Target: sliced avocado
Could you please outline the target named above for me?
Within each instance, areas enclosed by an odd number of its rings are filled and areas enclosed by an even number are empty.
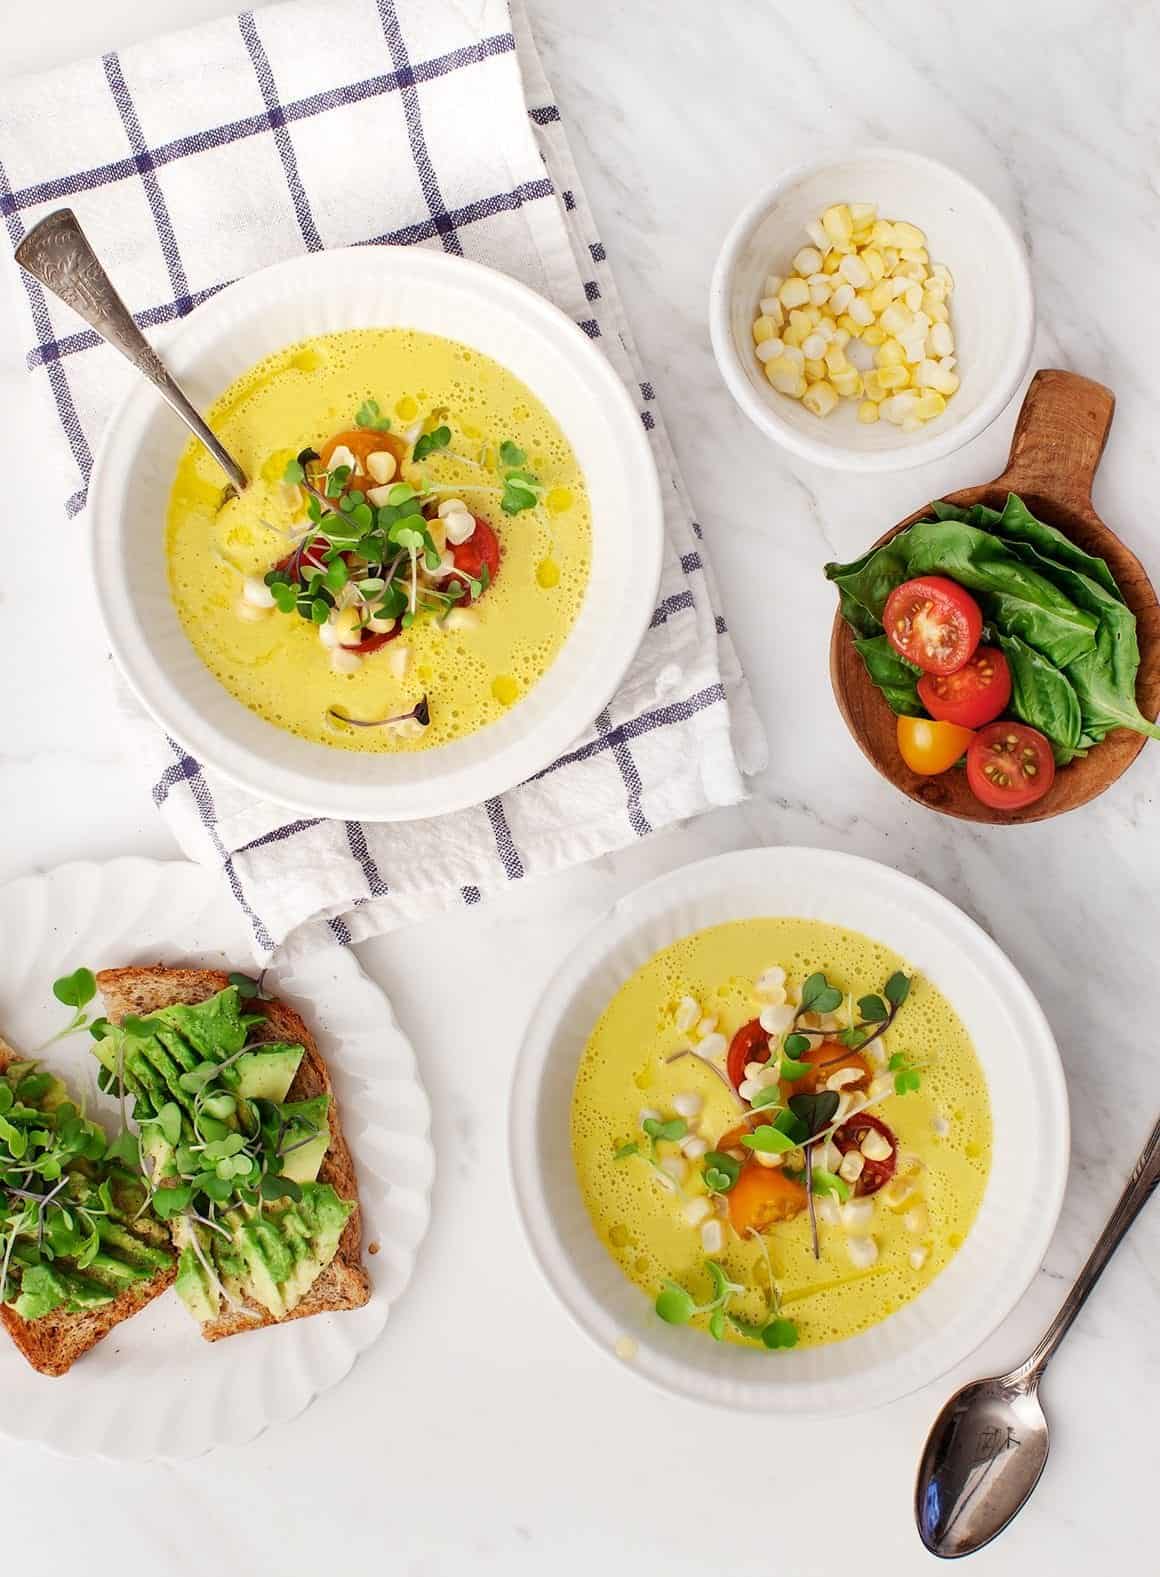
[[[35,1320],[63,1306],[73,1311],[96,1308],[113,1301],[115,1292],[86,1276],[59,1266],[38,1265],[25,1269],[22,1274],[20,1295],[11,1304],[23,1319]]]
[[[282,1290],[287,1308],[293,1308],[309,1290],[337,1253],[343,1230],[353,1208],[352,1204],[341,1200],[329,1185],[308,1184],[303,1187],[301,1199],[282,1214],[305,1226],[310,1235],[308,1251],[299,1258],[292,1276]]]
[[[279,1285],[291,1272],[293,1263],[289,1250],[275,1227],[262,1218],[254,1218],[240,1227],[236,1239],[246,1262],[246,1290],[276,1318],[280,1318],[288,1311]]]
[[[98,1222],[98,1231],[102,1244],[118,1252],[119,1256],[132,1264],[139,1265],[148,1273],[165,1267],[172,1263],[172,1255],[162,1247],[154,1246],[124,1226],[110,1219]]]
[[[262,1099],[274,1102],[283,1102],[305,1054],[303,1046],[282,1042],[272,1042],[240,1057],[234,1065],[238,1075],[236,1087],[238,1093],[248,1099]]]
[[[202,1323],[216,1318],[220,1308],[220,1295],[212,1284],[193,1247],[187,1242],[181,1252],[175,1286],[177,1293],[193,1318]]]
[[[220,1061],[240,1050],[245,1044],[247,1031],[243,1023],[236,986],[229,986],[212,997],[195,1004],[174,1004],[159,1010],[152,1016],[173,1027],[202,1061]]]
[[[281,1174],[297,1182],[314,1181],[331,1142],[331,1137],[328,1114],[330,1102],[329,1096],[322,1095],[306,1101],[285,1103],[280,1108],[280,1120],[285,1120],[289,1130],[284,1146]],[[312,1138],[308,1137],[310,1126],[318,1131]]]
[[[197,1067],[202,1059],[194,1052],[176,1030],[161,1023],[156,1033],[156,1039],[163,1045],[170,1056],[180,1067],[183,1072],[188,1072]]]
[[[98,1252],[86,1268],[86,1274],[94,1281],[118,1291],[154,1274],[154,1268],[140,1263],[132,1263],[103,1251]]]
[[[192,1115],[194,1104],[194,1096],[180,1085],[181,1076],[186,1070],[174,1059],[157,1036],[150,1036],[140,1041],[140,1052],[164,1084],[168,1099],[177,1103],[183,1110]]]

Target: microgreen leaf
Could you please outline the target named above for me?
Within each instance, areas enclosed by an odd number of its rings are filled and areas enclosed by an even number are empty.
[[[511,440],[504,440],[499,446],[499,455],[502,465],[516,467],[523,466],[526,460],[526,453]]]
[[[656,1299],[655,1308],[657,1315],[667,1323],[678,1325],[686,1324],[692,1317],[696,1310],[695,1302],[689,1293],[682,1287],[671,1281],[666,1281]]]
[[[113,1027],[107,1017],[102,1016],[93,1020],[88,1026],[89,1032],[93,1039],[97,1041],[103,1040],[110,1032]]]
[[[688,1128],[687,1121],[679,1116],[665,1121],[654,1118],[646,1118],[642,1123],[643,1130],[652,1140],[678,1141],[686,1135]]]
[[[750,1103],[751,1109],[757,1110],[768,1106],[781,1104],[781,1093],[777,1084],[765,1086],[754,1095]],[[782,1066],[796,1066],[783,1059]],[[801,1075],[786,1075],[783,1072],[782,1077],[796,1077]]]
[[[893,973],[886,983],[884,993],[888,1001],[896,1007],[900,1007],[906,1000],[911,986],[911,980],[903,973],[900,971]]]
[[[708,1152],[703,1159],[703,1178],[707,1188],[714,1193],[727,1193],[733,1188],[740,1174],[741,1164],[736,1158],[720,1151],[713,1150]]]
[[[823,1168],[816,1168],[812,1169],[812,1185],[815,1193],[831,1194],[844,1202],[849,1199],[851,1192],[850,1186],[839,1176]]]
[[[449,427],[441,425],[429,433],[421,435],[414,445],[413,458],[416,462],[420,462],[437,450],[446,449],[450,442],[451,435]]]
[[[799,1338],[799,1332],[796,1323],[790,1320],[778,1317],[770,1321],[761,1332],[761,1340],[768,1349],[780,1349],[791,1348],[797,1345]]]
[[[709,1315],[708,1328],[711,1336],[717,1341],[722,1341],[725,1333],[726,1316],[723,1310],[719,1309],[714,1311]]]
[[[640,1148],[639,1144],[635,1142],[631,1142],[620,1145],[614,1152],[613,1160],[618,1162],[635,1155],[639,1154]]]
[[[71,974],[59,978],[53,982],[52,989],[54,996],[65,1005],[80,1009],[93,999],[96,993],[96,980],[92,971],[82,966]]]
[[[839,1094],[835,1091],[826,1090],[818,1092],[791,1096],[788,1103],[789,1109],[805,1128],[808,1139],[827,1127],[831,1122],[839,1104]]]
[[[360,406],[355,418],[356,424],[359,428],[386,431],[390,429],[391,423],[390,419],[382,415],[378,402],[372,399],[368,399]]]
[[[122,1020],[120,1027],[127,1034],[133,1037],[142,1038],[150,1036],[160,1027],[160,1023],[157,1019],[150,1017],[143,1017],[132,1014],[126,1014]]]
[[[741,1142],[745,1147],[761,1153],[774,1154],[783,1154],[797,1147],[794,1140],[775,1126],[763,1124],[757,1127],[753,1132],[742,1137]]]
[[[296,457],[288,462],[283,473],[283,481],[288,485],[300,485],[305,479],[305,467]]]
[[[236,988],[239,998],[247,1000],[259,997],[261,993],[260,981],[239,972],[231,972],[228,977],[229,984]]]
[[[301,1199],[302,1193],[301,1186],[290,1178],[266,1174],[262,1177],[259,1189],[262,1199],[269,1200],[285,1197],[295,1200]]]
[[[808,1037],[799,1033],[790,1033],[784,1043],[784,1053],[791,1058],[796,1058],[810,1049],[811,1041]]]
[[[857,1006],[862,1019],[870,1023],[879,1023],[889,1019],[889,1010],[882,998],[876,995],[867,995],[859,999]]]
[[[814,1071],[813,1064],[804,1061],[800,1061],[784,1056],[780,1059],[779,1072],[780,1080],[792,1082],[805,1077]]]

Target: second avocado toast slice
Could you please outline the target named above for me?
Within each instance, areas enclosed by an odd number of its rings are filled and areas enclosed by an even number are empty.
[[[1,1209],[0,1257],[10,1301],[0,1292],[0,1322],[28,1362],[43,1375],[60,1376],[110,1332],[165,1292],[174,1281],[175,1262],[162,1225],[138,1211],[145,1192],[137,1178],[102,1156],[95,1163],[88,1152],[106,1147],[83,1145],[59,1182],[39,1184],[53,1206],[37,1214],[23,1232],[14,1231],[12,1203]],[[71,1101],[62,1081],[36,1063],[22,1059],[0,1038],[0,1112],[6,1113],[6,1151],[20,1129],[95,1130]],[[72,1240],[82,1222],[100,1239],[78,1250]],[[32,1199],[33,1177],[24,1178],[24,1199]],[[95,1189],[111,1190],[96,1201],[90,1197]]]
[[[246,1209],[231,1198],[212,1210],[213,1226],[196,1208],[171,1216],[170,1225],[181,1259],[177,1287],[209,1341],[293,1319],[363,1306],[370,1297],[370,1283],[361,1261],[361,1233],[356,1173],[343,1133],[327,1068],[303,1019],[285,1003],[260,997],[237,1003],[228,974],[210,970],[158,966],[105,970],[96,975],[112,1023],[139,1026],[161,1013],[161,1034],[152,1036],[153,1058],[135,1065],[156,1086],[141,1108],[170,1109],[172,1122],[182,1119],[187,1146],[189,1092],[217,1061],[241,1071],[233,1080],[268,1125],[276,1125],[282,1175],[259,1209]],[[221,1060],[207,1042],[218,1032],[217,1016],[232,1034],[241,1007],[248,1019],[246,1047]],[[171,1164],[173,1150],[157,1123],[146,1119],[143,1150],[153,1163]],[[178,1004],[204,1007],[199,1015],[165,1013]],[[245,1166],[245,1152],[235,1151],[238,1166]],[[115,1059],[106,1053],[101,1059],[110,1070]]]

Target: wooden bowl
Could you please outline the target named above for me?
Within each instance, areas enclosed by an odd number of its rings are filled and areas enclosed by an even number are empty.
[[[1017,421],[1006,468],[995,481],[946,495],[949,502],[966,507],[981,503],[1001,509],[1009,492],[1017,493],[1034,513],[1106,562],[1136,619],[1141,659],[1137,682],[1137,703],[1149,720],[1160,715],[1160,604],[1141,563],[1095,512],[1090,492],[1114,412],[1114,395],[1101,384],[1062,370],[1040,370],[1031,383]],[[830,649],[831,679],[838,706],[859,747],[880,773],[914,801],[960,819],[995,824],[1044,820],[1080,806],[1097,797],[1125,771],[1146,743],[1145,736],[1126,729],[1113,729],[1099,745],[1059,770],[1048,794],[1022,811],[1004,812],[987,808],[972,795],[963,770],[953,769],[934,777],[915,774],[904,764],[897,746],[895,715],[866,672],[848,625],[839,613],[835,616]],[[925,505],[878,539],[877,547],[931,512]]]

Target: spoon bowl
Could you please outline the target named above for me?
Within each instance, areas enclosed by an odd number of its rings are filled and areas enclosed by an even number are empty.
[[[935,1420],[920,1462],[915,1493],[915,1518],[924,1546],[940,1558],[957,1558],[983,1547],[1007,1526],[1031,1495],[1042,1473],[1049,1450],[1048,1422],[1038,1399],[1039,1380],[1120,1242],[1160,1182],[1160,1123],[1158,1119],[1104,1229],[1050,1326],[1026,1361],[1007,1374],[974,1382],[955,1394]]]
[[[974,1382],[958,1392],[944,1407],[931,1430],[919,1467],[915,1512],[920,1537],[929,1551],[944,1558],[957,1558],[981,1547],[1001,1532],[1031,1494],[1046,1464],[1049,1446],[1048,1426],[1034,1386],[1020,1385],[1011,1375]]]

